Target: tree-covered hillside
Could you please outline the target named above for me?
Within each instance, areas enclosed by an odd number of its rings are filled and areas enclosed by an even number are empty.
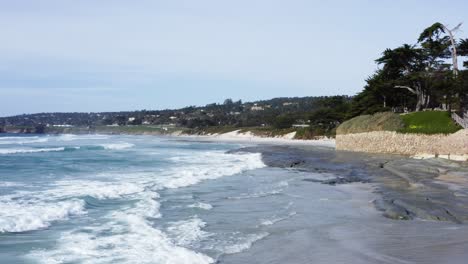
[[[193,106],[172,110],[148,110],[125,112],[81,113],[41,113],[0,118],[0,127],[16,126],[14,127],[67,126],[84,127],[107,126],[146,125],[155,125],[176,126],[190,128],[203,128],[215,126],[246,127],[253,127],[262,126],[280,128],[289,128],[294,124],[313,125],[327,131],[332,129],[345,118],[345,114],[349,109],[351,97],[344,96],[326,97],[279,98],[254,102],[244,103],[227,99],[221,104],[212,103],[202,107]]]

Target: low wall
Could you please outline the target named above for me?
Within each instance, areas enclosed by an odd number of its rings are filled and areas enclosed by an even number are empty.
[[[336,149],[350,151],[376,153],[384,153],[399,154],[415,156],[436,156],[450,159],[461,160],[468,160],[468,129],[464,129],[449,135],[440,134],[434,135],[412,134],[405,134],[388,131],[379,131],[353,134],[339,135],[336,136]]]

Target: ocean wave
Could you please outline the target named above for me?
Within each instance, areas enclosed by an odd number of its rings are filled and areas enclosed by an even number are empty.
[[[56,140],[59,141],[65,141],[84,140],[102,140],[109,139],[109,136],[101,135],[81,135],[67,134],[64,134],[57,136]]]
[[[30,136],[26,137],[16,136],[4,136],[6,137],[0,136],[0,141],[3,140],[17,139],[21,138],[36,139],[40,137],[38,136]]]
[[[297,214],[297,212],[291,212],[285,216],[274,216],[273,218],[269,219],[265,219],[261,220],[261,225],[267,226],[272,225],[279,222],[286,220]]]
[[[158,179],[159,185],[165,188],[177,188],[184,187],[196,184],[204,180],[215,179],[225,176],[235,175],[244,171],[262,168],[266,166],[263,162],[259,153],[233,154],[228,154],[221,152],[217,152],[213,151],[199,154],[183,160],[177,168],[174,168],[166,172],[167,177],[162,177]]]
[[[57,248],[49,250],[38,250],[31,253],[28,257],[42,263],[139,263],[144,264],[148,263],[171,264],[205,264],[214,263],[213,259],[205,255],[174,244],[166,234],[159,230],[152,227],[150,223],[142,217],[124,212],[116,212],[111,215],[110,221],[105,224],[98,227],[91,227],[84,230],[80,230],[63,233],[57,244]]]
[[[197,202],[198,203],[191,204],[186,207],[191,208],[199,208],[205,210],[210,210],[214,207],[212,205],[207,203]]]
[[[31,153],[50,152],[54,152],[65,151],[65,147],[57,147],[55,148],[40,148],[22,149],[12,148],[4,149],[0,149],[0,154],[16,154]]]
[[[205,180],[216,179],[221,177],[234,175],[246,171],[265,167],[266,165],[262,162],[261,155],[256,153],[236,154],[226,154],[220,151],[213,151],[211,152],[206,152],[193,155],[191,159],[177,164],[177,166],[172,166],[166,169],[150,172],[146,171],[140,172],[107,172],[96,175],[96,177],[104,179],[109,179],[139,184],[151,187],[152,190],[171,189],[190,186],[201,182]]]
[[[47,227],[53,222],[57,220],[66,220],[69,215],[77,215],[85,213],[85,204],[83,198],[87,196],[102,200],[105,199],[117,199],[125,197],[137,200],[136,204],[128,211],[132,213],[147,217],[160,217],[159,209],[160,205],[156,200],[159,196],[156,192],[146,191],[144,187],[136,184],[121,182],[105,182],[81,180],[62,180],[54,183],[48,189],[40,191],[18,191],[12,194],[0,196],[0,232],[21,232],[41,229]]]
[[[159,198],[159,194],[157,192],[151,191],[146,191],[144,192],[139,194],[138,197],[139,201],[134,205],[136,206],[128,210],[129,213],[146,217],[147,218],[160,218],[161,216],[159,209],[160,207],[160,203],[155,199]]]
[[[0,187],[17,187],[24,186],[25,184],[17,182],[12,182],[2,181],[4,182],[0,182]]]
[[[42,202],[33,204],[25,202],[1,201],[0,204],[0,233],[11,232],[22,232],[46,228],[51,225],[52,222],[62,220],[66,220],[70,216],[84,214],[84,201],[80,200],[72,200],[68,201],[49,203]]]
[[[122,182],[110,182],[87,180],[61,180],[53,183],[52,188],[42,192],[42,195],[46,197],[52,197],[56,199],[60,199],[74,197],[90,196],[99,199],[114,199],[121,198],[126,195],[130,195],[140,193],[144,191],[144,187],[137,184]]]
[[[168,229],[167,227],[166,232],[173,242],[173,243],[177,245],[186,247],[191,245],[196,242],[211,235],[211,234],[202,230],[202,228],[206,226],[206,223],[196,216],[195,216],[187,220],[183,220],[170,223]]]
[[[169,188],[177,188],[189,186],[203,181],[237,174],[249,170],[265,167],[260,154],[247,153],[241,154],[226,154],[220,151],[209,151],[195,154],[179,161],[176,167],[149,172],[110,172],[94,176],[93,180],[81,179],[69,179],[56,181],[47,189],[29,193],[18,193],[15,198],[33,201],[37,207],[53,204],[62,205],[51,201],[73,202],[78,201],[84,204],[74,210],[65,208],[65,212],[45,219],[42,225],[29,226],[38,229],[46,227],[54,221],[68,218],[70,215],[86,213],[84,206],[85,195],[98,199],[124,199],[127,203],[106,215],[104,221],[99,224],[64,232],[54,248],[34,251],[29,255],[32,259],[45,263],[135,263],[205,264],[215,262],[211,257],[185,248],[211,235],[202,229],[207,224],[197,217],[170,223],[163,232],[153,226],[152,218],[161,217],[158,190]],[[218,250],[229,254],[246,250],[256,241],[268,235],[264,233],[238,237]],[[133,147],[131,143],[122,142],[118,143],[98,145],[107,149],[122,149]],[[190,207],[208,210],[212,208],[210,204],[194,203]],[[15,222],[30,221],[28,215],[19,215]],[[80,147],[86,150],[86,145]],[[24,203],[15,201],[20,205]],[[0,215],[0,220],[5,218]]]
[[[48,141],[48,138],[41,137],[43,138],[35,137],[3,137],[5,138],[0,138],[0,145],[11,145],[16,144],[21,145],[25,144],[38,143],[43,143]]]
[[[107,150],[121,150],[131,148],[135,146],[134,144],[125,142],[119,142],[121,143],[117,143],[101,144],[100,146]]]
[[[235,232],[231,234],[224,234],[221,240],[215,241],[206,249],[219,251],[225,254],[233,254],[242,252],[249,249],[255,242],[265,238],[270,234],[266,232],[247,234],[249,235],[244,235],[239,232]]]
[[[274,195],[278,195],[284,193],[284,189],[289,185],[287,181],[282,181],[277,183],[270,186],[261,186],[262,189],[255,191],[251,193],[244,193],[238,196],[228,197],[226,198],[229,199],[238,200],[243,199],[260,198]]]

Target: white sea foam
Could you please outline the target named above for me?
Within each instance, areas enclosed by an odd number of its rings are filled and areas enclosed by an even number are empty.
[[[98,174],[97,178],[117,180],[125,182],[135,183],[144,186],[151,187],[152,191],[167,188],[171,189],[185,187],[199,183],[204,180],[215,179],[225,176],[235,175],[244,171],[262,168],[266,166],[261,159],[261,154],[252,153],[240,154],[226,154],[220,151],[214,151],[210,152],[198,153],[189,158],[182,160],[175,166],[162,170],[150,172],[109,172]]]
[[[43,143],[48,141],[48,138],[42,137],[43,138],[35,137],[7,137],[1,138],[0,136],[0,145],[15,144],[24,145],[22,144],[39,143]]]
[[[191,204],[186,207],[193,208],[199,208],[205,210],[210,210],[214,207],[210,204],[200,202],[196,202],[198,203]]]
[[[108,136],[102,135],[83,135],[65,134],[61,134],[63,135],[57,136],[56,140],[59,141],[65,141],[84,140],[104,140],[109,138]]]
[[[59,198],[64,198],[84,196],[90,196],[99,199],[112,199],[121,198],[126,195],[136,194],[144,191],[144,187],[132,183],[120,182],[109,182],[85,180],[63,180],[57,181],[53,184],[53,188],[49,189],[43,192],[44,196]]]
[[[232,199],[236,200],[243,199],[260,198],[269,196],[274,195],[282,194],[283,193],[285,188],[289,186],[287,181],[282,181],[266,188],[263,186],[261,186],[262,189],[255,191],[251,193],[244,193],[239,196],[232,197],[228,197],[228,199]]]
[[[44,250],[37,250],[31,253],[30,257],[44,263],[126,263],[197,264],[214,263],[213,259],[203,254],[184,248],[211,235],[201,229],[206,225],[197,216],[187,220],[172,222],[165,230],[167,234],[157,229],[149,222],[151,218],[160,217],[158,195],[157,191],[161,189],[186,187],[203,181],[236,174],[249,170],[265,167],[260,154],[226,154],[220,151],[211,151],[180,158],[177,166],[154,171],[106,173],[93,177],[93,180],[81,179],[58,180],[47,189],[29,193],[18,193],[16,198],[29,197],[32,206],[53,208],[50,204],[64,207],[64,213],[51,214],[43,220],[43,225],[30,226],[31,230],[46,227],[56,220],[65,219],[71,215],[85,213],[81,197],[90,196],[99,199],[123,199],[131,201],[131,205],[126,205],[107,215],[102,223],[63,233],[55,248]],[[228,253],[235,253],[248,249],[254,242],[269,234],[264,233],[244,236],[225,245],[220,251]],[[132,143],[121,142],[113,144],[100,144],[103,148],[116,150],[134,147]],[[52,201],[81,202],[81,207],[73,209]],[[205,203],[195,203],[187,207],[209,210],[213,207]],[[17,217],[17,223],[32,218],[24,214]],[[16,202],[19,208],[24,202]],[[0,214],[0,219],[9,219]]]
[[[244,236],[237,234],[233,237],[227,237],[223,239],[226,239],[217,244],[212,247],[223,252],[226,254],[233,254],[242,252],[248,249],[257,241],[265,238],[270,234],[266,232],[261,232],[263,233],[244,235]]]
[[[134,147],[134,144],[125,142],[119,142],[121,143],[104,144],[99,145],[101,146],[105,149],[110,150],[121,150],[130,148]]]
[[[203,264],[214,263],[213,259],[207,256],[176,245],[161,231],[152,227],[145,219],[139,216],[122,212],[117,212],[111,215],[113,220],[99,227],[89,228],[85,230],[64,233],[60,239],[56,249],[35,251],[28,256],[43,263],[129,263],[139,263],[144,264],[148,263],[169,264]]]
[[[84,201],[75,199],[74,200],[49,203],[44,202],[34,203],[23,202],[3,201],[0,202],[0,233],[5,232],[21,232],[40,229],[48,227],[53,221],[64,220],[70,216],[84,214]]]
[[[279,222],[286,220],[293,216],[297,214],[296,212],[292,212],[285,216],[275,216],[270,219],[265,219],[261,220],[261,225],[267,226],[272,225]]]
[[[225,176],[235,175],[244,171],[265,167],[265,165],[261,159],[261,154],[256,153],[242,154],[226,154],[222,152],[207,152],[182,159],[181,164],[184,164],[167,172],[169,177],[161,177],[159,183],[162,187],[169,188],[175,188],[184,187],[199,183],[200,181],[219,178]]]
[[[169,224],[169,226],[166,230],[168,235],[172,240],[174,244],[185,247],[191,245],[191,244],[211,235],[207,232],[203,231],[202,228],[206,226],[206,223],[196,216],[191,218],[191,219],[173,222]]]
[[[157,218],[161,217],[161,215],[159,211],[160,205],[160,203],[155,199],[159,198],[159,194],[153,191],[146,191],[140,194],[136,197],[140,200],[134,205],[136,206],[128,210],[129,213],[146,217]]]
[[[9,182],[3,181],[5,182],[0,182],[0,187],[15,187],[24,186],[24,184],[23,183],[13,182]]]
[[[63,147],[58,147],[56,148],[40,148],[20,149],[14,148],[0,149],[0,154],[12,154],[31,153],[50,152],[52,152],[64,151],[66,149]]]
[[[49,189],[38,191],[19,191],[8,195],[0,196],[0,232],[20,232],[41,229],[47,227],[54,221],[61,220],[65,220],[71,215],[85,214],[84,201],[77,197],[89,196],[99,199],[113,199],[122,198],[127,195],[129,199],[137,199],[135,206],[131,208],[132,212],[148,217],[159,217],[159,204],[155,199],[159,197],[157,193],[153,192],[145,192],[143,187],[136,184],[128,183],[106,182],[79,180],[64,180],[55,182]]]
[[[32,139],[36,139],[40,137],[38,136],[34,136],[24,137],[14,136],[10,137],[8,136],[6,137],[0,137],[0,141],[3,140],[19,139],[25,139],[23,138]]]

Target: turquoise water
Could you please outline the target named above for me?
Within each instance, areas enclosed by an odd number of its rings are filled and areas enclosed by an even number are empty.
[[[8,135],[2,134],[0,138],[0,264],[35,263],[101,264],[106,263],[197,264],[214,263],[226,264],[341,263],[466,263],[466,239],[468,231],[465,225],[426,221],[395,221],[384,218],[373,208],[372,201],[376,198],[372,185],[359,183],[336,186],[328,186],[314,181],[357,173],[365,175],[369,172],[361,161],[348,157],[346,163],[336,161],[337,153],[332,150],[317,149],[307,152],[288,152],[287,148],[278,148],[279,157],[300,153],[309,156],[309,166],[318,170],[307,170],[266,167],[259,153],[228,152],[248,145],[233,143],[214,143],[148,136],[62,135],[54,136]]]
[[[261,189],[250,189],[240,183],[244,177],[251,177],[256,173],[260,175],[271,169],[265,167],[258,153],[225,154],[228,150],[240,148],[239,144],[218,144],[171,140],[150,136],[113,136],[95,135],[25,136],[5,135],[0,137],[0,263],[212,263],[225,254],[232,254],[246,250],[256,241],[269,235],[253,222],[249,222],[240,215],[235,219],[216,210],[230,202],[235,204],[256,193],[266,195],[271,194],[288,184],[283,178],[271,176]],[[285,208],[285,215],[291,213]]]

